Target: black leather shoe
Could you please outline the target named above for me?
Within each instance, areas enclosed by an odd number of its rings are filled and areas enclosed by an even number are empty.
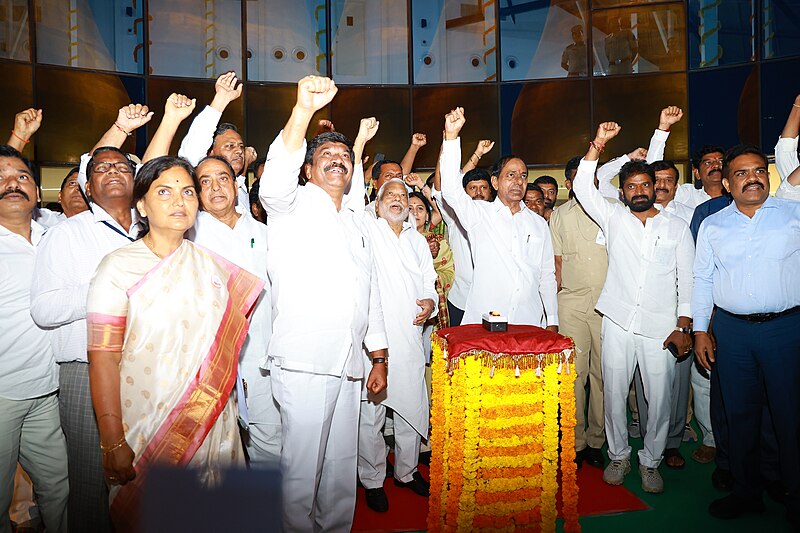
[[[583,462],[585,459],[586,453],[586,449],[582,449],[584,450],[576,451],[574,462],[575,462],[577,466],[577,469],[581,469]]]
[[[716,468],[712,474],[712,485],[718,490],[726,492],[733,491],[734,479],[730,471],[720,468]]]
[[[420,452],[418,462],[427,466],[430,466],[431,455],[431,451],[426,451],[428,452]]]
[[[392,478],[394,475],[394,468],[392,463],[387,458],[386,463],[386,479]]]
[[[388,511],[389,507],[389,503],[385,492],[383,488],[376,488],[374,489],[365,489],[366,495],[366,502],[369,508],[374,511],[380,513],[384,513]]]
[[[764,503],[760,498],[756,499],[745,499],[735,494],[731,494],[723,498],[713,501],[709,506],[708,510],[710,514],[716,518],[726,520],[735,519],[746,513],[759,514],[763,513],[765,509]]]
[[[412,481],[408,482],[402,482],[396,479],[393,481],[396,486],[409,489],[421,496],[427,497],[430,493],[430,483],[424,479],[419,472],[414,472]]]
[[[604,466],[605,460],[601,450],[592,447],[588,447],[584,450],[585,454],[583,460],[591,466],[602,469]]]

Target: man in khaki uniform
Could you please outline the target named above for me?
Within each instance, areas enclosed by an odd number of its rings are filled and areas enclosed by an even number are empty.
[[[575,157],[567,163],[565,185],[570,191],[570,199],[551,213],[550,226],[555,257],[556,276],[559,288],[558,302],[560,333],[573,338],[576,348],[576,368],[578,376],[575,382],[576,414],[575,442],[576,460],[579,466],[585,461],[592,466],[600,468],[604,467],[604,459],[600,449],[605,441],[600,331],[601,327],[601,317],[594,309],[603,287],[607,272],[608,260],[604,236],[598,225],[587,215],[571,191],[572,180],[576,174],[580,157]],[[587,380],[589,387],[589,398],[588,417],[584,417]]]

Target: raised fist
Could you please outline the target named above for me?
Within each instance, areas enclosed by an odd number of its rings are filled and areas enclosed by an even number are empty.
[[[304,78],[298,82],[297,101],[296,106],[301,109],[312,113],[322,108],[332,101],[338,90],[333,80],[327,77],[315,76],[311,75]]]
[[[359,130],[356,139],[361,142],[365,143],[373,138],[379,129],[380,122],[374,117],[369,117],[360,119]]]
[[[659,129],[668,130],[671,126],[680,121],[683,116],[683,111],[679,107],[675,106],[668,106],[662,110],[660,116]]]
[[[427,144],[427,139],[425,134],[421,133],[413,133],[411,140],[411,145],[420,148]]]
[[[596,135],[595,140],[603,144],[618,135],[621,129],[621,126],[615,122],[604,122],[599,125]]]
[[[191,99],[184,95],[172,93],[167,100],[165,107],[165,118],[168,117],[177,119],[181,121],[189,117],[195,108],[196,103],[196,99]]]
[[[644,147],[639,147],[634,150],[628,154],[627,154],[630,160],[635,161],[646,160],[647,154],[647,149],[643,148]]]
[[[445,116],[445,125],[444,132],[445,140],[453,140],[458,138],[460,132],[466,121],[463,108],[461,107],[457,107]]]
[[[495,143],[492,141],[487,139],[485,140],[481,140],[479,141],[475,150],[475,154],[480,158],[481,157],[490,151],[491,151]]]
[[[30,108],[16,114],[14,121],[14,132],[16,136],[25,140],[29,140],[41,126],[43,113],[41,109]]]
[[[123,107],[119,110],[116,122],[117,126],[126,132],[130,133],[150,121],[154,113],[148,109],[147,105],[139,104],[130,104]]]

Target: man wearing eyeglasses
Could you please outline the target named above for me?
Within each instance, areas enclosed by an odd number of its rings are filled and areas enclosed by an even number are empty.
[[[99,263],[105,255],[133,241],[138,233],[138,222],[131,207],[135,166],[132,160],[118,148],[132,131],[147,122],[152,115],[146,106],[132,104],[121,109],[115,123],[104,136],[86,164],[86,192],[91,208],[51,228],[42,240],[35,263],[31,293],[31,315],[36,324],[52,331],[51,340],[56,361],[59,367],[59,408],[62,426],[67,443],[70,490],[68,508],[69,531],[111,532],[108,508],[108,490],[104,478],[99,435],[90,396],[87,354],[86,304],[89,284]]]
[[[780,474],[785,487],[788,518],[795,530],[800,529],[800,457],[797,452],[800,442],[800,357],[800,283],[800,203],[771,197],[767,158],[755,146],[737,146],[728,151],[722,164],[723,184],[733,197],[732,204],[705,219],[699,230],[694,267],[695,285],[692,304],[695,338],[695,355],[706,370],[714,361],[729,428],[729,461],[734,480],[733,493],[710,504],[709,514],[721,519],[734,519],[745,513],[763,513],[765,509],[762,499],[764,484],[759,472],[760,434],[764,401],[768,404],[778,445]],[[708,330],[714,305],[713,334]]]
[[[691,160],[694,178],[702,183],[702,189],[697,189],[693,183],[684,184],[678,187],[674,200],[693,209],[712,198],[723,196],[725,192],[722,183],[722,166],[724,151],[723,147],[706,145],[693,155]]]

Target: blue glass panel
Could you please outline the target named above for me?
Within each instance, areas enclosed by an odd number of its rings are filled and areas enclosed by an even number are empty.
[[[688,21],[689,55],[691,69],[746,63],[753,60],[756,47],[753,20],[755,13],[755,0],[689,0]]]

